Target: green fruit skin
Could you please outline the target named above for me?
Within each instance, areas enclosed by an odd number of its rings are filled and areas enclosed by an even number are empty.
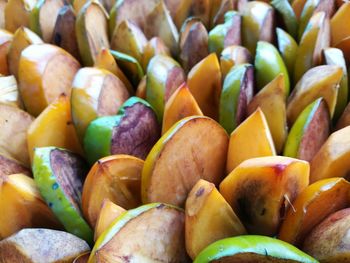
[[[289,157],[298,158],[299,149],[300,143],[304,134],[314,115],[320,105],[322,98],[318,99],[307,106],[298,117],[296,121],[292,127],[287,138],[285,146],[283,155]]]
[[[34,152],[33,166],[33,176],[41,194],[51,209],[63,225],[67,231],[85,240],[90,244],[92,244],[93,238],[93,233],[87,222],[83,218],[80,211],[79,211],[72,205],[59,184],[56,179],[51,168],[50,157],[51,150],[60,148],[50,147],[44,147],[40,148],[36,148]]]
[[[120,115],[125,115],[126,108],[130,107],[136,104],[136,103],[140,103],[143,104],[154,111],[154,110],[150,104],[146,101],[138,97],[134,96],[131,97],[123,103],[119,109],[117,114]]]
[[[271,5],[275,7],[275,8],[282,16],[287,29],[288,33],[295,38],[297,37],[298,29],[298,22],[293,9],[291,5],[288,0],[273,0],[272,2],[271,0]]]
[[[278,51],[272,44],[263,41],[259,41],[257,45],[255,61],[255,65],[257,82],[257,86],[259,90],[261,89],[270,82],[277,76],[281,73],[283,73],[285,78],[284,77],[285,83],[285,93],[287,97],[289,94],[290,86],[289,75],[286,67],[283,60]]]
[[[39,0],[31,11],[29,18],[29,23],[30,29],[34,32],[39,36],[42,37],[42,33],[40,23],[40,10],[43,5],[45,2],[45,0]]]
[[[308,255],[295,247],[283,241],[269,237],[264,236],[252,235],[244,235],[220,240],[213,243],[207,247],[198,255],[194,261],[194,263],[208,263],[214,260],[217,260],[224,257],[232,256],[236,254],[247,253],[254,253],[262,255],[267,255],[271,257],[288,260],[292,260],[300,262],[309,263],[317,263],[318,261]]]
[[[252,66],[249,64],[240,64],[242,65],[237,65],[231,68],[224,81],[223,88],[220,98],[219,111],[219,122],[224,129],[230,134],[237,126],[237,122],[236,117],[239,97],[241,90],[241,86],[247,69]]]

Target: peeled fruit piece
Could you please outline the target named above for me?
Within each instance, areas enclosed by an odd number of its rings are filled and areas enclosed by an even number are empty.
[[[146,99],[146,95],[147,81],[147,76],[145,75],[141,80],[137,87],[135,94],[135,96],[140,98],[144,100]]]
[[[180,66],[175,60],[168,56],[162,55],[157,55],[153,57],[149,63],[147,70],[147,78],[146,99],[153,107],[157,115],[159,121],[161,121],[163,117],[164,110],[164,106],[170,97],[185,81],[185,76],[183,70]]]
[[[321,64],[322,60],[322,50],[330,46],[330,24],[329,20],[324,12],[320,12],[312,16],[300,41],[296,56],[294,68],[294,81],[295,83],[301,79],[304,73],[313,67]]]
[[[90,252],[86,252],[86,253],[81,254],[77,257],[74,259],[73,263],[88,263],[88,260],[90,256]]]
[[[41,36],[45,43],[49,43],[52,39],[54,29],[58,15],[60,10],[65,4],[65,0],[39,0],[31,11],[30,16],[30,28],[36,33]]]
[[[225,79],[226,76],[230,70],[233,66],[241,64],[252,63],[252,57],[250,53],[246,48],[242,46],[233,45],[226,48],[221,52],[220,61],[220,65],[222,74],[222,78]]]
[[[243,122],[247,115],[247,108],[253,96],[254,88],[254,70],[252,65],[248,64],[241,64],[233,67],[229,72],[226,77],[224,81],[220,99],[219,112],[220,124],[224,127],[229,134],[242,122]]]
[[[40,228],[38,229],[32,229],[24,229],[12,236],[0,242],[0,260],[4,263],[18,262],[39,263],[56,262],[67,263],[72,262],[77,255],[90,250],[88,244],[83,240],[71,234],[61,231]]]
[[[171,56],[169,48],[167,47],[161,38],[157,37],[152,37],[154,38],[150,39],[143,49],[142,60],[142,66],[145,71],[146,71],[149,63],[152,58],[157,55],[162,55]]]
[[[13,38],[13,34],[5,30],[1,29],[0,30],[0,74],[5,75],[9,75],[9,71],[8,67],[7,56],[9,47],[11,44]]]
[[[14,76],[2,76],[4,77],[0,77],[0,103],[2,103],[21,108],[22,106],[22,101],[20,97],[16,79]]]
[[[215,0],[217,1],[212,1],[210,11],[211,9],[210,16],[210,28],[212,28],[217,25],[224,22],[224,17],[227,12],[231,10],[237,10],[237,1],[225,0]]]
[[[322,262],[331,262],[335,263],[340,262],[345,262],[349,259],[350,251],[348,246],[343,244],[349,244],[349,238],[347,234],[350,228],[349,222],[350,212],[350,207],[336,212],[330,215],[312,230],[306,238],[304,242],[303,249],[305,252],[311,255],[316,258]]]
[[[238,262],[242,263],[259,262],[269,262],[283,263],[292,262],[317,263],[318,261],[291,245],[278,239],[262,236],[247,235],[245,236],[234,237],[220,240],[210,245],[202,251],[194,261],[194,263],[207,263],[212,262],[231,263]]]
[[[30,12],[32,11],[36,4],[38,0],[8,0],[7,4],[5,7],[5,29],[11,32],[15,32],[16,30],[22,26],[27,27],[29,26],[29,20]]]
[[[267,42],[259,41],[257,45],[255,60],[255,63],[254,63],[256,75],[257,87],[260,90],[270,82],[278,75],[282,73],[284,76],[283,80],[284,80],[285,95],[288,96],[289,94],[290,86],[289,75],[286,67],[283,60],[275,46]]]
[[[292,201],[292,208],[288,210],[280,229],[278,236],[278,238],[294,245],[301,246],[305,238],[309,236],[310,231],[325,219],[329,215],[343,208],[349,207],[349,195],[350,185],[344,178],[333,178],[321,180],[310,185],[302,191],[294,201]]]
[[[32,167],[34,179],[40,191],[46,202],[57,217],[64,226],[67,231],[85,240],[89,243],[92,243],[93,237],[93,233],[92,231],[84,219],[80,210],[81,202],[81,192],[86,169],[85,167],[85,163],[81,157],[63,149],[52,147],[44,147],[42,148],[36,148],[34,152],[34,158]]]
[[[169,130],[172,126],[183,118],[195,115],[199,116],[203,116],[203,114],[194,98],[186,85],[184,83],[180,88],[176,90],[165,105],[165,107],[163,119],[162,134]]]
[[[331,123],[329,115],[329,111],[326,102],[321,98],[306,107],[298,117],[291,129],[286,142],[283,155],[308,161],[310,162],[326,140],[329,136]]]
[[[311,162],[311,170],[310,181],[315,182],[321,179],[333,177],[343,177],[347,178],[349,175],[350,167],[350,163],[347,161],[350,155],[350,147],[349,143],[350,125],[331,134],[314,157]]]
[[[185,249],[184,240],[184,226],[185,216],[182,210],[172,206],[158,203],[145,205],[122,214],[111,225],[99,238],[95,244],[88,262],[90,263],[99,262],[117,262],[121,260],[132,262],[172,262],[176,263],[189,262]]]
[[[4,154],[0,153],[0,178],[5,178],[7,174],[8,175],[20,173],[24,174],[28,176],[31,176],[31,171],[25,166],[16,160],[12,158],[7,156]]]
[[[347,26],[350,22],[350,3],[348,2],[344,2],[344,3],[333,16],[330,22],[331,24],[331,34],[332,46],[336,45],[338,43],[344,39],[350,36],[350,30],[348,26]]]
[[[226,177],[220,184],[220,192],[231,206],[247,229],[249,233],[259,234],[272,236],[276,234],[283,219],[287,211],[293,210],[291,204],[295,199],[307,186],[309,182],[309,166],[308,162],[281,156],[274,156],[272,157],[263,157],[250,159],[243,162]]]
[[[152,107],[145,101],[136,97],[130,97],[121,107],[117,115],[113,116],[107,116],[98,118],[90,123],[86,131],[84,139],[84,147],[87,154],[87,158],[90,164],[92,164],[103,157],[115,154],[128,154],[143,159],[145,159],[147,155],[160,136],[160,128],[158,123],[156,114]]]
[[[243,122],[231,133],[230,138],[227,157],[226,168],[226,173],[229,174],[233,170],[241,163],[246,160],[257,157],[272,156],[276,155],[276,152],[271,134],[266,120],[263,112],[259,108],[253,113]]]
[[[144,162],[144,161],[135,157],[126,155],[114,155],[98,160],[93,166],[88,174],[84,184],[82,196],[82,210],[87,220],[92,227],[95,227],[96,223],[103,201],[107,198],[117,205],[125,209],[131,209],[141,205],[141,198],[140,194],[141,186],[141,174]]]
[[[7,211],[0,214],[0,240],[14,234],[18,231],[24,228],[37,227],[60,228],[60,224],[45,202],[42,198],[33,179],[23,174],[13,174],[0,178],[0,207],[1,211]],[[2,250],[0,248],[0,256]]]
[[[339,119],[336,126],[336,130],[338,130],[350,125],[350,102],[346,107],[343,113]]]
[[[297,36],[298,30],[298,21],[294,11],[289,1],[287,0],[273,0],[272,2],[271,0],[271,5],[276,9],[278,13],[281,17],[286,28],[289,33],[294,38],[298,37]]]
[[[40,114],[33,122],[28,129],[27,134],[27,142],[29,155],[32,162],[34,149],[38,147],[54,146],[57,147],[64,148],[73,152],[83,155],[83,149],[79,142],[71,117],[71,107],[69,99],[66,95],[61,95]]]
[[[108,228],[115,219],[119,217],[122,213],[126,212],[127,211],[123,208],[115,204],[108,199],[104,199],[99,213],[96,222],[94,234],[94,241],[96,241],[101,235],[104,231],[108,229]]]
[[[273,42],[274,36],[274,10],[271,5],[260,1],[250,1],[243,5],[243,9],[241,10],[242,18],[242,40],[243,44],[250,52],[254,57],[257,43],[259,40],[269,42]]]
[[[30,114],[37,116],[52,102],[63,93],[69,97],[71,93],[71,84],[74,76],[80,66],[78,62],[68,53],[62,49],[53,45],[47,44],[43,44],[39,45],[32,45],[23,50],[19,63],[19,69],[18,73],[19,77],[19,84],[21,96],[25,107]]]
[[[84,137],[86,129],[91,122],[97,118],[103,116],[109,116],[117,114],[119,107],[129,98],[129,93],[122,81],[109,71],[103,69],[86,67],[79,70],[74,77],[72,85],[71,99],[72,109],[72,118],[79,137],[82,141]]]
[[[26,112],[16,107],[0,103],[0,125],[1,129],[0,138],[0,151],[6,155],[15,159],[29,167],[30,165],[29,156],[27,148],[27,131],[32,122],[33,122],[34,118]]]
[[[186,201],[186,213],[185,228],[186,246],[187,252],[193,260],[205,247],[218,240],[229,237],[245,234],[246,230],[230,206],[225,200],[216,188],[215,185],[204,180],[199,180],[192,189]]]
[[[317,99],[321,97],[326,101],[331,117],[333,116],[335,109],[337,98],[338,90],[338,86],[341,80],[343,75],[343,71],[341,67],[332,65],[324,65],[315,67],[307,71],[296,85],[288,100],[287,109],[287,115],[288,123],[292,125],[305,107]]]
[[[277,153],[281,152],[284,144],[288,134],[286,114],[286,106],[285,91],[284,84],[285,86],[284,78],[284,74],[279,74],[276,78],[269,83],[255,95],[251,101],[248,106],[248,115],[250,115],[259,108],[260,108],[266,118],[266,119],[275,147]]]
[[[346,61],[350,61],[350,36],[337,43],[334,47],[339,49],[343,51],[344,56],[346,60]]]
[[[101,4],[97,1],[89,1],[79,12],[76,19],[76,25],[75,29],[80,55],[84,65],[87,66],[92,66],[95,61],[97,55],[102,47],[109,48],[108,31],[108,15]]]
[[[13,39],[10,45],[8,50],[7,59],[9,70],[10,73],[15,76],[18,81],[18,73],[19,63],[22,51],[27,47],[33,44],[41,44],[44,42],[36,34],[27,28],[23,27],[18,28],[13,35]]]
[[[175,205],[183,206],[188,194],[192,188],[199,179],[204,179],[217,185],[222,179],[224,174],[228,142],[228,136],[224,129],[217,123],[208,117],[192,116],[184,119],[180,121],[164,134],[152,149],[146,159],[142,174],[142,199],[144,203],[153,202],[163,202]]]
[[[299,20],[305,4],[307,0],[293,0],[291,4],[297,18]]]
[[[208,55],[208,33],[205,27],[201,21],[197,18],[188,18],[185,22],[181,29],[180,42],[180,54],[179,56],[181,61],[181,65],[183,66],[185,72],[189,72],[193,67],[195,65]]]

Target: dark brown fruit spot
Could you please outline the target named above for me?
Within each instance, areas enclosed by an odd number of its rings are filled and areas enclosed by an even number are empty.
[[[172,68],[168,73],[167,79],[165,85],[165,92],[164,99],[166,103],[167,101],[171,96],[186,80],[184,72],[182,69],[182,68],[175,66],[177,67]]]
[[[248,106],[253,97],[254,89],[254,72],[253,67],[249,66],[246,71],[244,75],[243,80],[241,85],[241,89],[238,102],[237,109],[236,121],[238,125],[244,121],[247,116],[247,112]]]
[[[84,161],[79,156],[69,152],[63,150],[55,149],[50,152],[50,158],[51,168],[55,177],[56,177],[57,182],[52,185],[52,189],[55,190],[61,188],[65,194],[65,195],[78,211],[80,210],[81,196],[83,183],[83,179],[86,173]]]
[[[119,124],[113,128],[111,147],[111,154],[128,154],[143,159],[145,159],[147,155],[160,136],[160,129],[156,115],[152,109],[141,103],[137,103],[125,109],[125,116],[121,120]]]

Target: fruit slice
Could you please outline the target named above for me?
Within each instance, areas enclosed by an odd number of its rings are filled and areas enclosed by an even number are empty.
[[[330,25],[329,20],[324,12],[317,13],[312,16],[300,41],[296,56],[294,68],[294,82],[299,81],[303,74],[313,67],[321,64],[322,60],[322,50],[330,46]]]
[[[224,16],[228,11],[233,10],[237,10],[236,4],[237,6],[237,1],[225,0],[218,0],[216,1],[211,1],[210,16],[210,28],[212,28],[217,25],[221,23],[224,23]]]
[[[153,57],[149,63],[147,70],[147,78],[146,99],[152,106],[154,109],[160,122],[163,118],[164,106],[170,97],[175,91],[185,81],[185,76],[183,71],[179,64],[175,60],[170,57],[162,55],[157,55]]]
[[[292,4],[292,7],[298,20],[299,20],[305,4],[307,0],[293,0],[291,4]]]
[[[195,65],[203,59],[208,55],[208,33],[205,27],[201,21],[197,18],[191,18],[193,17],[187,19],[182,27],[181,31],[180,40],[180,53],[179,57],[183,68],[185,72],[189,72],[193,67]]]
[[[13,34],[5,30],[1,29],[0,32],[0,74],[5,75],[9,75],[9,71],[7,59],[8,50],[13,38]]]
[[[243,19],[242,24],[242,41],[244,46],[248,49],[253,56],[255,55],[256,47],[258,40],[269,42],[273,42],[274,34],[274,10],[271,5],[263,2],[257,1],[251,1],[243,5],[243,9],[241,11]]]
[[[137,87],[135,94],[135,96],[145,100],[146,98],[147,79],[147,78],[146,74],[141,80],[138,86]]]
[[[288,210],[291,211],[290,205],[298,195],[309,183],[309,163],[304,161],[287,157],[277,156],[272,157],[263,157],[250,159],[243,162],[226,177],[220,184],[220,191],[226,200],[237,214],[247,229],[249,233],[260,234],[272,236],[276,234],[283,218]]]
[[[18,81],[18,71],[19,63],[22,51],[27,47],[30,45],[35,44],[42,44],[43,42],[35,33],[24,27],[20,27],[14,34],[13,39],[9,47],[8,52],[7,58],[9,70],[10,73],[15,76]]]
[[[13,174],[0,178],[0,207],[1,211],[5,211],[7,212],[0,215],[0,240],[9,236],[24,228],[36,227],[61,228],[60,224],[45,202],[42,198],[33,179],[23,174]]]
[[[147,44],[144,46],[142,58],[142,66],[145,71],[146,71],[149,63],[152,58],[157,55],[162,55],[171,56],[170,51],[161,38],[157,37],[153,37],[153,38],[149,40]]]
[[[140,189],[141,191],[141,174],[144,162],[144,161],[135,157],[126,155],[114,155],[103,158],[97,161],[91,169],[85,180],[82,197],[82,210],[87,220],[92,227],[95,227],[98,216],[104,199],[108,198],[109,200],[125,209],[131,209],[141,205]]]
[[[59,13],[60,9],[65,5],[65,0],[38,0],[34,7],[31,11],[30,16],[30,28],[44,40],[44,42],[49,43],[52,39],[54,29]]]
[[[192,189],[186,201],[186,216],[185,225],[186,249],[191,258],[193,259],[208,245],[216,241],[225,238],[245,234],[246,230],[230,206],[215,187],[215,185],[204,180],[199,180]]]
[[[271,134],[266,120],[263,112],[259,108],[253,113],[243,122],[231,133],[230,138],[227,157],[226,168],[226,173],[229,174],[233,170],[241,163],[246,160],[257,157],[271,156],[276,155],[276,152]]]
[[[298,21],[295,14],[293,9],[289,1],[287,0],[273,0],[272,2],[271,0],[271,5],[277,10],[278,14],[282,17],[283,21],[284,24],[288,32],[293,38],[297,38],[298,28]]]
[[[64,5],[59,11],[57,17],[53,30],[52,38],[48,41],[64,49],[68,52],[78,60],[80,61],[80,56],[78,48],[78,45],[76,37],[75,25],[76,21],[76,15],[73,9],[70,5]]]
[[[5,155],[6,154],[0,153],[0,178],[5,178],[6,175],[8,175],[20,173],[24,174],[28,176],[31,176],[31,170],[30,170],[25,166],[21,163],[14,159]]]
[[[350,207],[336,212],[330,215],[312,230],[306,238],[304,242],[303,249],[306,252],[316,258],[322,262],[342,262],[346,261],[349,256],[349,248],[343,245],[349,243],[349,238],[346,234],[350,230],[349,219]]]
[[[145,101],[136,97],[132,97],[125,102],[119,110],[118,115],[112,116],[101,117],[91,122],[86,131],[84,139],[84,145],[89,163],[92,164],[99,159],[103,157],[115,154],[127,154],[135,156],[142,159],[145,159],[148,153],[159,138],[160,134],[160,129],[156,115],[151,106]]]
[[[323,51],[324,56],[325,64],[330,65],[336,65],[341,67],[343,71],[343,76],[341,81],[339,84],[337,102],[334,114],[334,119],[337,121],[344,110],[347,104],[348,98],[348,76],[346,62],[343,53],[340,49],[334,48],[328,48]]]
[[[78,255],[89,250],[90,249],[87,243],[83,240],[71,234],[62,231],[58,231],[47,229],[42,229],[25,229],[6,239],[0,242],[0,257],[3,263],[18,262],[71,262]]]
[[[79,156],[65,150],[59,148],[49,147],[44,147],[42,148],[36,148],[34,152],[34,158],[32,167],[33,171],[34,179],[40,191],[46,202],[54,213],[64,226],[67,231],[91,243],[93,238],[93,234],[91,229],[83,218],[80,209],[81,195],[83,180],[84,175],[85,177],[85,163]]]
[[[333,177],[348,177],[350,169],[349,162],[347,162],[350,155],[349,138],[350,131],[350,127],[348,126],[331,134],[327,140],[311,161],[311,170],[310,181],[315,182],[321,179]]]
[[[33,122],[34,118],[24,111],[18,108],[8,105],[4,104],[0,104],[0,124],[1,128],[0,139],[0,152],[19,161],[25,165],[29,167],[30,165],[29,156],[27,148],[27,131],[32,122]]]
[[[112,224],[109,229],[104,232],[97,241],[92,251],[88,263],[99,262],[116,262],[121,259],[133,262],[189,262],[188,257],[186,254],[184,243],[184,223],[185,217],[183,211],[175,207],[163,204],[154,203],[131,210],[118,217]]]
[[[287,213],[281,226],[278,236],[281,239],[291,244],[300,245],[314,227],[321,222],[329,215],[339,210],[349,206],[349,195],[350,185],[344,178],[331,178],[329,179],[321,180],[308,186],[304,191],[299,194],[292,204],[292,208]]]
[[[224,263],[235,262],[247,263],[252,262],[274,262],[278,263],[287,262],[294,262],[317,263],[318,261],[312,258],[303,252],[291,245],[280,240],[268,237],[251,235],[249,236],[242,236],[224,239],[216,242],[210,245],[201,252],[195,260],[194,263],[199,263],[220,262]]]
[[[335,130],[338,130],[350,125],[350,104],[348,104],[345,109],[343,113],[339,119],[335,128],[337,129]]]
[[[248,106],[248,115],[250,115],[259,108],[260,108],[266,118],[266,119],[275,147],[277,153],[281,152],[286,139],[288,133],[286,115],[286,107],[284,81],[284,74],[279,74],[276,78],[269,83],[255,95],[251,101]]]
[[[183,118],[195,115],[203,116],[203,114],[194,98],[186,85],[185,84],[175,91],[168,101],[165,106],[164,115],[163,119],[162,134],[169,130],[172,126]]]
[[[252,57],[249,51],[245,47],[232,45],[224,49],[221,53],[220,60],[220,64],[222,75],[222,79],[226,79],[225,78],[232,67],[236,65],[248,63],[252,63]]]
[[[71,113],[71,108],[69,98],[65,95],[61,95],[40,114],[33,122],[28,129],[27,134],[27,142],[30,159],[32,162],[33,158],[34,149],[38,147],[54,146],[57,147],[64,148],[73,152],[83,155],[83,150],[80,144],[74,127],[72,122]]]
[[[278,75],[282,73],[284,76],[284,81],[285,95],[287,96],[289,95],[290,85],[288,72],[283,60],[278,51],[272,44],[262,41],[258,41],[257,46],[255,60],[254,64],[256,73],[257,83],[257,88],[261,89],[274,79]]]
[[[17,107],[22,108],[22,101],[19,94],[16,78],[13,76],[3,76],[5,77],[0,77],[0,103],[2,103]]]
[[[127,211],[123,208],[115,204],[108,199],[104,199],[99,213],[96,222],[94,234],[94,241],[96,241],[101,235],[104,231],[108,229],[108,228],[115,219],[119,217],[122,213],[126,212]]]
[[[128,99],[129,94],[124,84],[117,77],[107,70],[86,67],[79,70],[75,76],[72,85],[72,92],[71,96],[72,112],[73,121],[79,137],[82,141],[84,137],[86,129],[91,122],[98,117],[114,115],[118,112],[119,107]]]
[[[223,49],[229,46],[234,45],[241,45],[241,28],[242,18],[237,11],[230,11],[225,14],[225,22],[216,26],[209,33],[209,52],[215,52],[219,56]]]
[[[246,118],[247,112],[247,107],[251,100],[253,96],[254,88],[254,70],[252,65],[248,64],[240,64],[242,65],[237,65],[232,68],[226,77],[223,84],[223,88],[220,99],[220,104],[219,108],[220,112],[220,123],[226,130],[229,134]]]
[[[63,93],[69,97],[71,92],[71,84],[74,76],[80,66],[78,62],[68,53],[59,47],[47,44],[42,44],[40,45],[32,45],[23,50],[20,60],[18,73],[19,77],[19,83],[20,91],[25,107],[30,114],[37,116],[51,103],[60,95]]]
[[[97,55],[102,47],[109,48],[108,31],[108,15],[101,4],[95,0],[93,1],[89,1],[79,12],[76,19],[76,25],[75,29],[80,55],[84,65],[87,66],[92,66],[95,61]]]
[[[340,66],[325,65],[315,67],[307,71],[296,85],[288,100],[287,111],[287,115],[288,123],[292,125],[305,107],[317,99],[321,97],[326,101],[331,117],[333,116],[336,104],[338,91],[338,87],[343,75],[343,71]]]
[[[350,36],[350,30],[348,26],[347,26],[350,22],[350,3],[348,2],[344,2],[344,3],[338,10],[332,18],[330,22],[331,22],[331,32],[332,46],[333,46],[341,41],[345,38],[349,36]]]
[[[188,194],[192,188],[199,179],[204,179],[217,185],[222,179],[224,174],[228,142],[228,137],[225,131],[220,125],[210,118],[197,116],[188,117],[180,121],[164,134],[152,149],[146,159],[142,174],[142,199],[144,203],[158,201],[176,205],[183,206]]]
[[[11,32],[14,32],[19,28],[23,26],[25,27],[29,27],[29,18],[31,10],[36,6],[37,0],[8,0],[7,4],[5,8],[5,29]]]
[[[329,135],[331,122],[330,123],[329,111],[326,103],[321,97],[314,102],[307,106],[298,117],[291,129],[286,142],[283,155],[308,161],[310,162],[315,155],[327,139]]]

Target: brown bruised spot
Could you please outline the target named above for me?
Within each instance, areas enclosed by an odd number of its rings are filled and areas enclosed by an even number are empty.
[[[78,211],[80,211],[81,198],[83,182],[83,178],[85,175],[85,164],[83,160],[77,155],[63,150],[57,149],[53,149],[50,154],[50,160],[51,168],[55,177],[58,183],[51,186],[53,190],[61,187],[65,195]]]
[[[311,161],[323,144],[327,139],[330,133],[330,127],[331,123],[330,119],[329,112],[326,102],[322,100],[318,107],[305,131],[300,143],[299,148],[298,154],[298,158],[307,161]]]
[[[0,154],[0,179],[4,176],[14,174],[21,173],[31,176],[31,174],[30,170],[26,168],[26,167],[15,160],[13,159],[8,158]]]
[[[165,85],[165,93],[164,97],[166,103],[168,100],[171,96],[186,80],[186,78],[183,69],[180,67],[176,66],[172,68],[168,73],[167,79]]]
[[[157,121],[156,115],[152,109],[141,103],[137,103],[125,109],[125,115],[120,121],[119,125],[115,126],[112,133],[111,150],[111,154],[128,154],[143,159],[145,159],[147,155],[160,136],[160,127]]]
[[[234,15],[231,22],[231,26],[229,29],[225,37],[224,42],[224,48],[234,45],[241,45],[241,27],[242,21],[241,16],[237,15]]]
[[[239,97],[237,107],[237,112],[236,119],[237,125],[238,125],[244,121],[247,116],[248,109],[248,105],[252,99],[253,98],[254,88],[254,70],[252,66],[247,67],[247,68],[242,81],[240,94]]]

